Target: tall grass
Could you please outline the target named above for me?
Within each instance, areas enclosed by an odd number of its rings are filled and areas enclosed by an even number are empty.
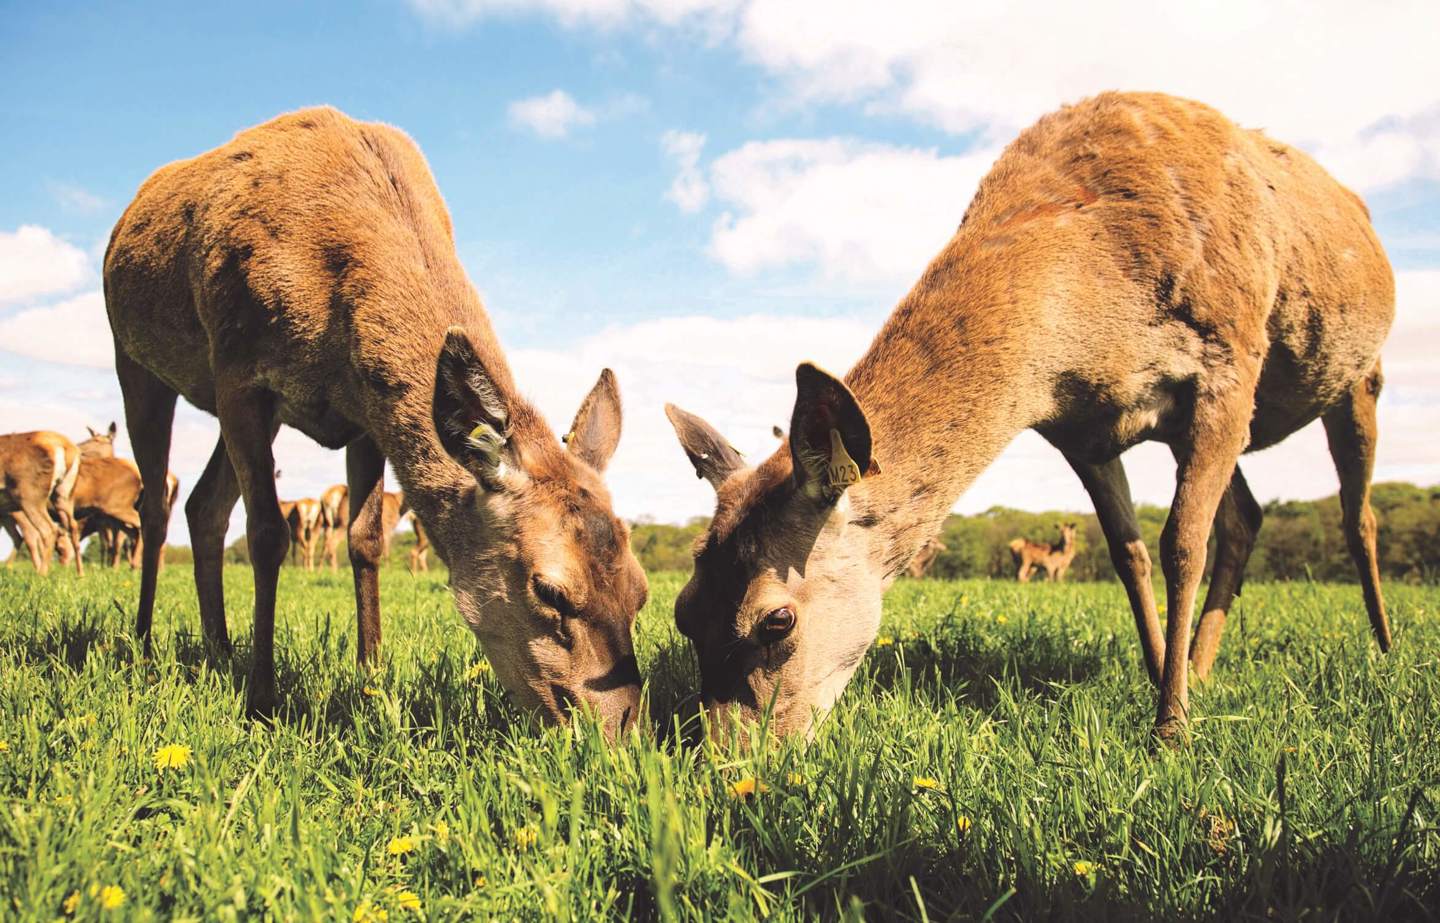
[[[1286,584],[1247,586],[1211,683],[1196,691],[1190,746],[1157,752],[1148,735],[1155,700],[1141,669],[1131,621],[1118,585],[1023,586],[983,582],[901,582],[887,598],[883,635],[816,739],[734,755],[685,747],[653,733],[608,746],[592,725],[541,731],[508,704],[437,577],[383,574],[385,666],[371,675],[356,672],[350,576],[284,570],[277,634],[284,713],[270,726],[242,718],[250,572],[231,566],[225,578],[237,655],[218,666],[204,659],[190,575],[178,566],[163,573],[154,658],[143,660],[130,638],[136,578],[127,571],[36,578],[20,567],[0,576],[0,918],[390,919],[803,918],[1185,919],[1426,918],[1440,913],[1440,590],[1389,585],[1397,649],[1377,655],[1356,587]],[[653,712],[663,715],[694,686],[693,659],[669,618],[681,576],[656,575],[637,639]],[[156,751],[170,744],[192,749],[184,767],[156,769]]]

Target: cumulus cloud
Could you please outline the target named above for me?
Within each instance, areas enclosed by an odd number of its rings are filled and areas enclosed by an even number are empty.
[[[515,101],[508,106],[509,118],[513,124],[546,139],[564,139],[576,127],[593,125],[597,119],[595,113],[579,104],[565,91],[557,89],[546,94]]]
[[[661,137],[661,145],[665,154],[674,164],[676,175],[666,194],[666,198],[674,203],[684,212],[694,212],[703,208],[709,198],[709,185],[699,164],[706,138],[703,133],[669,130]]]
[[[0,304],[10,303],[73,291],[91,280],[92,272],[90,260],[83,250],[60,238],[47,229],[36,225],[23,225],[14,231],[0,231]]]
[[[729,269],[740,273],[792,264],[814,264],[828,275],[852,281],[913,281],[925,264],[953,234],[981,177],[994,161],[995,151],[987,149],[961,156],[945,156],[932,149],[902,148],[843,139],[755,141],[718,158],[710,167],[710,183],[715,199],[727,207],[714,226],[710,253]]]
[[[0,318],[0,350],[44,361],[106,369],[113,368],[113,341],[101,291],[90,291],[47,306],[28,308]]]

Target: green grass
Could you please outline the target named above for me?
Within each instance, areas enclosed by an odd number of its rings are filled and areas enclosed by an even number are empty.
[[[538,731],[507,704],[438,579],[383,574],[386,668],[370,677],[356,673],[350,576],[283,572],[277,643],[286,713],[270,727],[242,719],[250,571],[227,568],[231,628],[241,645],[232,663],[212,669],[197,644],[194,591],[185,567],[163,573],[154,659],[139,659],[129,636],[137,579],[127,571],[36,579],[26,568],[0,574],[0,919],[56,919],[74,893],[76,918],[353,919],[358,905],[401,919],[654,917],[672,919],[853,917],[904,918],[1420,918],[1440,913],[1440,590],[1387,584],[1398,645],[1382,658],[1370,638],[1356,586],[1252,585],[1232,622],[1212,684],[1195,692],[1193,738],[1187,749],[1155,752],[1148,734],[1154,706],[1120,586],[902,582],[887,597],[884,634],[815,740],[730,757],[640,737],[609,747],[592,726]],[[692,657],[669,617],[680,575],[655,575],[638,638],[654,710],[671,708],[693,685]],[[187,767],[157,771],[155,750],[174,743],[194,749]],[[729,792],[738,779],[759,778],[760,792],[742,801]],[[123,888],[124,904],[102,911],[103,886]],[[402,908],[401,890],[418,897],[419,910]]]

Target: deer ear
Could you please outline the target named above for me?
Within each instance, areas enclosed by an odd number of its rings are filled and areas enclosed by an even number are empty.
[[[697,477],[705,478],[716,490],[733,473],[744,466],[740,453],[731,446],[727,440],[706,421],[671,404],[665,404],[665,411],[687,456],[695,469]]]
[[[582,403],[564,440],[570,452],[599,472],[603,472],[617,447],[621,432],[622,410],[618,386],[613,372],[606,367],[601,373],[597,382]]]
[[[828,502],[835,502],[844,491],[868,474],[879,473],[873,457],[869,424],[856,398],[844,383],[811,363],[803,363],[796,370],[797,395],[790,425],[790,446],[797,485],[808,496]]]
[[[510,417],[506,399],[463,328],[450,327],[438,357],[432,412],[435,429],[446,452],[473,474],[482,485],[489,489],[498,489],[509,457]]]
[[[118,431],[116,422],[112,421],[108,429],[108,437],[112,440],[114,440]]]

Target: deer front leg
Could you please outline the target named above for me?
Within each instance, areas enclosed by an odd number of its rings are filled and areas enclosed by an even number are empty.
[[[1118,457],[1098,466],[1066,455],[1067,461],[1076,472],[1090,495],[1102,530],[1106,537],[1112,563],[1127,593],[1139,636],[1145,665],[1153,684],[1160,685],[1166,644],[1161,632],[1151,579],[1152,565],[1140,531],[1123,465]]]
[[[1206,561],[1206,547],[1218,506],[1236,469],[1236,463],[1246,443],[1253,406],[1253,378],[1247,387],[1230,388],[1225,393],[1198,396],[1186,442],[1171,445],[1177,460],[1177,486],[1170,513],[1161,537],[1161,562],[1167,585],[1166,649],[1154,730],[1158,738],[1166,741],[1180,734],[1188,723],[1188,669],[1192,611]]]
[[[1237,465],[1215,516],[1216,560],[1196,631],[1191,654],[1191,669],[1196,680],[1204,680],[1208,675],[1215,659],[1228,612],[1241,587],[1245,568],[1254,547],[1264,513],[1254,498]]]
[[[350,509],[348,547],[354,579],[357,610],[357,660],[362,666],[377,659],[381,636],[378,582],[378,568],[384,552],[383,515],[384,457],[368,435],[350,444],[345,452]]]
[[[274,651],[274,624],[278,576],[290,544],[290,531],[276,495],[274,463],[270,440],[276,418],[273,395],[256,389],[229,390],[217,381],[217,408],[223,439],[245,505],[247,520],[247,541],[252,564],[254,584],[254,621],[253,658],[247,690],[247,712],[254,717],[272,714],[277,704]],[[150,544],[147,540],[146,563],[149,567]]]

